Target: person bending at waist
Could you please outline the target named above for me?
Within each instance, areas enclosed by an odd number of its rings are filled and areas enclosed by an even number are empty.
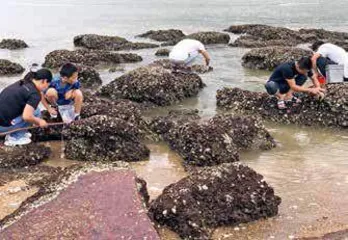
[[[281,64],[275,69],[265,86],[266,90],[270,95],[274,95],[279,99],[277,104],[279,109],[286,109],[285,101],[291,101],[295,104],[301,103],[301,100],[293,95],[294,92],[301,92],[308,93],[314,95],[318,95],[326,90],[321,88],[318,81],[311,71],[312,67],[312,63],[310,57],[303,57],[297,61],[293,61]],[[310,77],[315,87],[311,88],[305,87],[303,86],[307,79],[307,77]]]
[[[47,122],[40,118],[41,114],[38,107],[44,92],[48,87],[52,79],[52,73],[47,69],[41,69],[39,70],[32,68],[30,72],[21,80],[5,88],[0,94],[0,133],[3,133],[14,130],[28,127],[33,124],[42,127],[47,127]],[[29,144],[31,141],[31,134],[26,130],[22,130],[5,135],[5,146],[12,146]]]
[[[187,69],[189,66],[198,56],[200,54],[204,57],[206,66],[209,67],[210,59],[210,57],[203,44],[200,42],[196,40],[190,39],[186,39],[182,40],[174,46],[169,55],[169,58],[173,66],[174,71],[176,71],[181,68]]]
[[[333,44],[329,43],[325,43],[322,41],[318,41],[313,44],[312,48],[315,52],[312,57],[312,60],[314,73],[322,76],[326,78],[326,66],[331,64],[342,65],[344,66],[344,70],[343,81],[348,81],[348,53],[342,48]]]
[[[62,66],[58,76],[54,77],[47,90],[42,102],[45,107],[47,108],[52,118],[55,118],[57,115],[57,110],[58,106],[69,105],[73,105],[75,113],[75,120],[80,119],[80,115],[83,101],[83,95],[80,89],[80,83],[78,80],[78,68],[74,65],[70,63],[67,63]]]

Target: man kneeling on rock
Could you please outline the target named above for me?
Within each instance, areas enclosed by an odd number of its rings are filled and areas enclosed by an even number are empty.
[[[56,118],[58,113],[58,109],[64,109],[60,106],[65,106],[64,110],[65,109],[69,108],[69,111],[74,111],[72,118],[72,120],[79,120],[83,101],[83,95],[80,89],[80,83],[78,80],[78,68],[74,65],[70,63],[66,63],[66,64],[62,66],[60,71],[60,75],[54,78],[51,83],[45,95],[45,99],[42,100],[43,105],[48,109],[52,118]],[[51,108],[47,105],[51,104]]]
[[[325,90],[321,88],[319,83],[317,79],[313,74],[311,70],[312,68],[312,63],[310,57],[302,57],[299,61],[295,61],[284,63],[280,65],[276,68],[268,81],[265,86],[267,91],[270,95],[274,95],[279,99],[277,104],[279,109],[286,109],[286,102],[291,102],[295,105],[300,104],[301,100],[293,95],[294,92],[303,92],[308,93],[314,95],[318,95],[325,91]],[[315,87],[313,88],[308,88],[303,86],[307,79],[307,77],[310,77]]]
[[[190,67],[189,66],[198,56],[200,54],[204,57],[207,68],[209,67],[210,59],[210,57],[203,44],[200,42],[196,40],[190,39],[184,39],[175,45],[169,55],[169,58],[173,66],[174,73],[175,72],[176,72],[180,69],[188,71],[190,71]]]

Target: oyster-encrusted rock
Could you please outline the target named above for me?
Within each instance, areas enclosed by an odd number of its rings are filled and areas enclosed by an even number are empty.
[[[235,42],[230,44],[230,46],[237,47],[245,47],[250,48],[274,46],[282,46],[293,47],[299,44],[312,43],[319,40],[323,40],[327,42],[339,43],[339,45],[347,46],[348,33],[343,32],[339,32],[329,31],[322,29],[301,29],[298,31],[292,29],[281,27],[277,27],[259,24],[248,24],[244,25],[232,25],[224,31],[231,32],[237,34],[246,34],[240,36]]]
[[[211,239],[211,235],[214,229],[221,226],[236,225],[274,216],[278,214],[278,207],[282,200],[274,194],[274,190],[263,180],[263,176],[246,166],[236,163],[226,163],[212,167],[208,167],[191,172],[189,176],[165,188],[160,196],[151,203],[149,213],[153,220],[158,222],[159,224],[167,226],[172,230],[179,234],[181,238],[188,239]]]
[[[19,74],[23,73],[25,69],[19,64],[18,63],[14,63],[8,60],[2,59],[0,59],[0,76],[3,75],[10,75]]]
[[[119,161],[138,161],[146,159],[149,155],[149,149],[141,141],[141,133],[136,126],[116,117],[111,117],[104,115],[97,115],[77,122],[73,122],[65,132],[64,135],[68,140],[66,144],[65,151],[66,157],[69,159],[85,161],[97,161],[101,162],[106,161],[110,162]]]
[[[138,102],[149,102],[160,106],[169,105],[180,101],[186,98],[196,96],[203,87],[205,86],[200,77],[196,74],[174,73],[159,66],[150,65],[150,66],[141,67],[127,73],[116,79],[107,85],[102,87],[99,93],[102,96],[110,98],[114,100],[122,98]]]
[[[242,58],[242,65],[248,68],[255,69],[272,70],[282,63],[294,60],[299,60],[302,56],[311,56],[311,51],[299,48],[285,47],[267,47],[265,48],[261,48],[253,49],[245,54]]]
[[[170,50],[168,49],[163,48],[158,50],[157,50],[155,54],[157,56],[169,56],[170,52]]]
[[[18,39],[3,39],[0,43],[0,48],[5,49],[13,50],[26,48],[30,47],[22,40]]]
[[[254,117],[248,117],[234,116],[230,114],[222,115],[218,115],[207,121],[203,121],[199,122],[199,117],[196,112],[190,112],[183,114],[175,112],[170,112],[168,116],[157,117],[152,120],[150,126],[153,131],[161,135],[164,140],[170,144],[171,148],[177,151],[183,158],[185,165],[202,166],[210,166],[222,163],[233,162],[239,160],[239,153],[241,150],[258,149],[268,150],[275,147],[275,142],[260,120]]]
[[[70,62],[75,64],[79,64],[93,67],[94,66],[102,64],[113,64],[128,63],[132,63],[142,61],[142,58],[138,55],[130,53],[114,53],[105,51],[97,50],[92,50],[81,49],[72,51],[66,50],[56,50],[50,53],[45,57],[45,61],[43,65],[44,67],[53,68],[57,68],[61,67],[64,63]]]
[[[22,168],[38,164],[45,160],[50,156],[51,152],[50,148],[45,146],[33,143],[28,145],[23,146],[9,147],[4,146],[0,148],[0,168]]]
[[[279,110],[277,107],[277,99],[265,93],[253,92],[236,88],[225,88],[217,92],[217,106],[226,109],[232,109],[237,112],[244,114],[258,115],[266,119],[276,122],[280,122],[288,124],[292,123],[300,125],[334,127],[344,128],[348,127],[348,84],[343,83],[341,84],[328,84],[325,98],[321,101],[311,96],[306,95],[301,97],[303,102],[298,106],[292,106],[290,103],[287,110]]]
[[[74,40],[74,45],[78,47],[83,47],[88,49],[101,50],[117,51],[120,50],[132,50],[148,48],[154,48],[159,47],[159,45],[151,43],[134,43],[129,41],[124,38],[116,36],[106,36],[94,34],[86,34],[84,35],[80,35],[75,37]]]
[[[80,71],[79,72],[79,81],[80,81],[83,88],[96,88],[102,85],[102,80],[98,71],[90,67],[82,67]]]
[[[200,74],[204,74],[213,71],[213,67],[210,66],[208,67],[204,65],[198,64],[193,64],[188,67],[190,67],[192,72],[195,73]],[[160,66],[166,69],[173,71],[173,65],[169,59],[161,59],[155,61],[151,64],[149,65],[154,66]]]
[[[185,35],[181,30],[175,29],[169,29],[167,30],[151,30],[145,33],[138,35],[137,37],[149,38],[156,41],[162,42],[171,41],[174,39],[181,39],[185,37]]]
[[[230,40],[230,35],[225,33],[210,31],[206,32],[199,32],[190,34],[185,37],[168,41],[162,44],[161,46],[171,46],[176,44],[180,41],[184,39],[193,39],[197,40],[201,42],[205,45],[218,44],[228,44]]]

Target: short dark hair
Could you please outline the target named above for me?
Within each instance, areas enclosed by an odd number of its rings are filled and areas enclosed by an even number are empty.
[[[75,72],[78,72],[78,67],[71,63],[68,63],[64,64],[61,68],[60,73],[61,77],[66,77],[70,78]]]
[[[298,63],[299,68],[305,70],[311,70],[312,68],[312,62],[310,57],[303,57],[299,59],[297,63]]]
[[[325,44],[325,42],[320,40],[321,41],[317,41],[313,43],[312,48],[313,51],[317,51],[321,45]]]

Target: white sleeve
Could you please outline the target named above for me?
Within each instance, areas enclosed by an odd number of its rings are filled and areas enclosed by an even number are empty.
[[[322,56],[324,57],[328,57],[328,55],[329,51],[327,46],[323,45],[320,47],[319,48],[317,52],[318,53]]]
[[[201,43],[199,43],[198,48],[198,50],[202,51],[206,51],[206,50],[203,44]]]

